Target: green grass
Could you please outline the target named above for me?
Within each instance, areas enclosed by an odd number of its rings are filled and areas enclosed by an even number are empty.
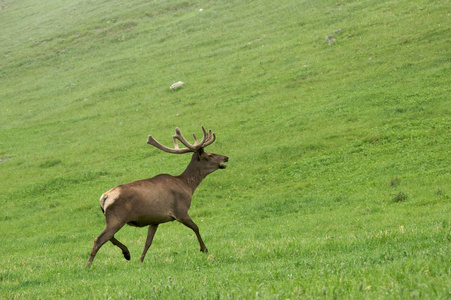
[[[94,298],[123,299],[200,299],[391,298],[449,299],[451,295],[451,139],[449,1],[346,1],[342,0],[260,1],[70,1],[0,1],[0,220],[1,228],[0,293],[4,299]],[[196,192],[190,213],[200,230],[210,254],[200,254],[194,233],[179,223],[162,224],[143,265],[138,262],[146,237],[146,229],[124,228],[116,235],[131,250],[132,260],[126,263],[119,250],[110,243],[101,248],[90,270],[84,267],[94,240],[105,224],[97,201],[102,193],[117,185],[163,173],[180,174],[190,157],[166,154],[145,144],[148,133],[168,145],[176,125],[186,134],[199,131],[202,124],[218,135],[210,151],[230,156],[228,168],[208,176]],[[169,91],[169,85],[180,80],[186,83],[179,91]],[[337,42],[330,46],[324,36],[333,35]]]

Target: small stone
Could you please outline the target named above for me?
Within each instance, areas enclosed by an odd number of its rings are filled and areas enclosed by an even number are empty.
[[[179,82],[174,83],[170,86],[170,90],[178,89],[179,88],[183,86],[184,84],[185,83],[181,81],[177,81]]]

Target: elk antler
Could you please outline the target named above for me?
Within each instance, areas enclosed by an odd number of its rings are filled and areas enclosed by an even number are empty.
[[[159,149],[169,153],[179,154],[191,152],[196,152],[200,149],[205,147],[211,144],[215,141],[215,135],[210,129],[208,133],[202,125],[203,136],[202,140],[199,142],[195,134],[193,132],[194,144],[189,143],[183,136],[180,131],[180,130],[177,126],[175,130],[176,134],[172,137],[174,144],[174,149],[169,148],[161,144],[157,141],[150,135],[148,137],[147,143],[152,145]],[[178,140],[187,148],[179,148],[177,140]]]

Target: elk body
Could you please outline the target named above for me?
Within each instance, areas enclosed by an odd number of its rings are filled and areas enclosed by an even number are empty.
[[[183,137],[178,128],[176,128],[176,133],[173,137],[174,148],[169,148],[160,144],[152,136],[148,136],[148,143],[168,153],[180,154],[192,152],[192,158],[184,172],[179,177],[166,174],[161,174],[149,179],[141,180],[118,186],[103,194],[100,199],[100,205],[106,220],[106,227],[99,236],[94,239],[94,245],[86,266],[91,266],[96,254],[102,245],[109,241],[121,249],[125,259],[130,260],[130,253],[127,247],[113,236],[126,224],[137,227],[143,227],[148,226],[148,233],[145,246],[140,259],[142,263],[151,244],[159,224],[176,220],[193,230],[197,237],[202,252],[208,251],[201,237],[198,227],[191,219],[188,213],[191,204],[192,196],[196,188],[207,175],[218,169],[226,169],[224,163],[228,161],[228,157],[216,154],[204,152],[204,148],[211,144],[215,141],[215,136],[211,131],[207,132],[202,125],[203,137],[200,143],[193,133],[195,143],[191,144]],[[187,148],[179,148],[177,140],[181,142]]]

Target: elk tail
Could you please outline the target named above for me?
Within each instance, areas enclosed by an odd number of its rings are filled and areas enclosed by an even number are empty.
[[[108,196],[104,194],[103,194],[100,199],[100,207],[103,213],[105,213],[104,206],[105,208],[105,203],[108,198]]]

